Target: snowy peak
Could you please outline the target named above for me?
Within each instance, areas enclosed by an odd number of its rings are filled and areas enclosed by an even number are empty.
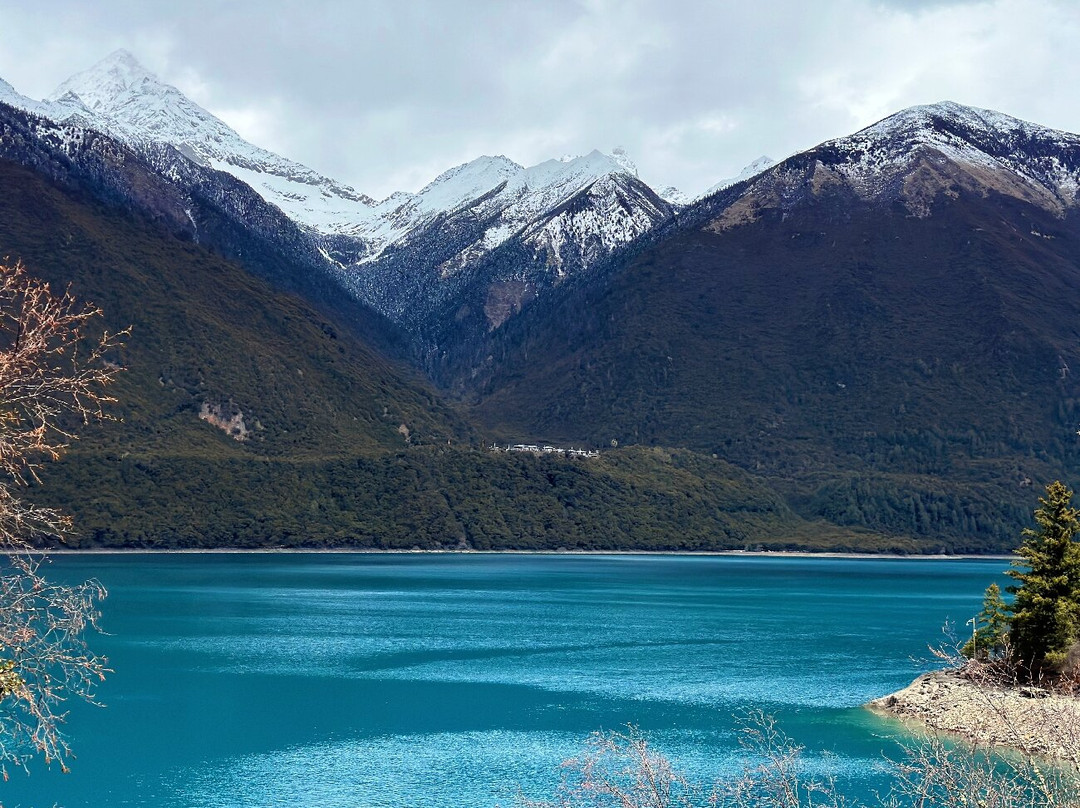
[[[675,186],[667,186],[659,189],[656,192],[661,199],[675,206],[684,207],[690,204],[695,200]]]
[[[528,208],[538,212],[543,207],[553,207],[602,178],[610,176],[624,176],[636,179],[636,170],[623,151],[618,155],[608,155],[595,150],[586,155],[548,160],[525,169],[510,181],[508,191],[522,198]]]
[[[452,210],[467,201],[476,199],[490,193],[524,170],[522,166],[504,156],[483,156],[467,163],[448,169],[421,190],[417,196],[424,198],[429,209]]]
[[[627,173],[634,177],[638,177],[638,172],[636,164],[630,159],[625,150],[621,147],[616,147],[612,153],[612,159]]]
[[[36,115],[48,117],[54,120],[61,120],[56,111],[50,103],[37,101],[22,95],[9,83],[0,78],[0,102]]]
[[[929,147],[954,160],[1013,170],[1021,167],[1024,162],[1038,164],[1041,158],[1050,157],[1072,163],[1080,146],[1080,136],[1048,128],[990,110],[964,106],[950,101],[908,108],[851,135],[823,143],[818,150],[833,150],[847,158],[860,153],[891,158],[895,163],[916,157]]]
[[[912,216],[929,217],[942,200],[965,193],[983,197],[990,193],[1012,197],[1058,215],[1080,204],[1080,136],[1034,124],[994,111],[945,102],[904,109],[849,136],[838,138],[793,156],[755,178],[739,199],[730,204],[713,224],[721,230],[754,220],[766,209],[791,209],[809,198],[840,188],[864,200],[901,203]]]
[[[33,111],[30,107],[41,107],[40,103],[19,94],[12,85],[0,78],[0,103],[4,103],[17,108],[29,111]]]
[[[905,109],[852,135],[822,144],[815,152],[832,152],[841,172],[862,195],[880,193],[879,185],[901,175],[907,176],[917,166],[934,155],[960,167],[964,176],[950,174],[949,180],[938,180],[922,190],[916,213],[928,215],[925,196],[935,189],[982,186],[1028,201],[1059,213],[1076,204],[1080,180],[1080,136],[1052,129],[993,111],[946,102]],[[912,182],[900,194],[909,193]]]
[[[932,149],[954,160],[992,167],[1022,168],[1023,162],[1037,163],[1051,151],[1066,157],[1080,145],[1078,136],[1021,120],[995,111],[965,106],[949,101],[913,107],[901,111],[849,136],[826,142],[818,149],[832,149],[845,156],[860,152],[902,162]]]
[[[466,215],[488,224],[479,240],[466,251],[471,260],[497,247],[602,178],[618,176],[637,179],[627,170],[628,158],[607,155],[595,150],[587,155],[548,160],[527,168],[503,156],[485,156],[445,171],[416,194],[395,194],[372,208],[367,215],[357,217],[346,232],[367,242],[368,250],[361,260],[366,263],[378,260],[386,249],[409,241],[442,216]],[[451,262],[459,269],[463,262]]]
[[[935,104],[915,106],[900,111],[854,134],[851,138],[870,137],[904,137],[916,140],[938,141],[950,134],[974,136],[980,135],[1008,139],[1019,133],[1027,135],[1060,135],[1071,136],[991,110],[962,105],[952,101],[943,101]]]
[[[25,98],[19,94],[10,83],[0,78],[0,101],[7,103],[11,103],[9,99],[13,100],[22,99]]]
[[[504,157],[483,157],[445,172],[415,195],[398,194],[377,205],[378,217],[358,224],[353,234],[367,249],[350,255],[344,250],[337,253],[355,292],[393,320],[411,329],[444,328],[441,312],[468,311],[483,319],[483,329],[497,328],[523,304],[571,276],[586,272],[607,256],[673,216],[673,208],[627,169],[627,160],[595,151],[585,155],[548,160],[526,168]],[[509,260],[485,261],[485,257],[500,250]]]
[[[250,144],[222,121],[152,74],[127,50],[118,50],[93,66],[62,83],[51,96],[50,108],[89,116],[95,125],[136,149],[146,149],[156,143],[168,143],[191,159],[230,173],[247,184],[298,223],[321,235],[340,235],[363,240],[365,260],[375,260],[388,246],[401,242],[439,216],[468,208],[480,216],[501,221],[486,243],[493,246],[601,177],[618,174],[636,177],[636,168],[622,149],[609,156],[596,151],[583,156],[548,161],[526,168],[503,156],[485,156],[446,171],[416,194],[396,194],[380,203],[296,163]]]
[[[76,95],[89,110],[107,112],[121,106],[132,94],[139,95],[149,94],[166,95],[173,93],[180,95],[179,91],[161,82],[145,68],[127,50],[121,49],[114,52],[90,68],[71,77],[64,82],[50,95],[48,100],[55,101],[69,94]]]
[[[118,50],[90,68],[67,79],[48,98],[55,103],[73,103],[76,99],[104,125],[108,132],[136,146],[151,142],[165,142],[177,147],[187,145],[206,159],[217,159],[242,165],[253,162],[288,162],[248,143],[222,121],[189,99],[176,88],[161,81],[124,50]]]
[[[118,50],[87,70],[70,77],[53,92],[49,106],[65,115],[83,112],[93,125],[140,151],[161,143],[172,145],[191,160],[228,172],[246,183],[299,224],[319,232],[333,232],[366,213],[373,200],[302,165],[249,143],[220,119],[186,97],[180,90],[160,80],[125,50]]]

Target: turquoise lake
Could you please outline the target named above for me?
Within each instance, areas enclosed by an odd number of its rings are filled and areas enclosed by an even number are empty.
[[[532,798],[552,794],[560,761],[580,751],[589,732],[635,724],[685,770],[707,782],[739,767],[734,715],[750,707],[774,713],[816,771],[835,771],[845,789],[862,798],[889,784],[881,762],[896,751],[901,728],[860,708],[861,703],[907,684],[926,665],[928,643],[939,643],[946,620],[961,627],[979,608],[984,588],[1008,567],[1005,560],[851,559],[781,557],[297,554],[125,555],[56,556],[49,576],[67,581],[96,576],[111,592],[103,605],[105,634],[92,643],[115,671],[98,692],[106,707],[74,706],[68,733],[77,756],[66,776],[36,760],[29,777],[17,771],[0,789],[3,806],[326,806],[439,806],[447,808],[513,805],[519,790]]]

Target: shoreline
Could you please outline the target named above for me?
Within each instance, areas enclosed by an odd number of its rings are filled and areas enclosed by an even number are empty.
[[[914,722],[932,731],[957,735],[985,749],[1006,748],[1031,757],[1044,757],[1080,765],[1080,698],[1050,693],[1040,688],[999,686],[973,681],[956,670],[939,670],[921,675],[905,688],[869,702],[864,706],[875,713],[908,722]]]
[[[854,560],[1011,560],[1015,556],[996,554],[920,554],[793,551],[753,551],[731,550],[703,551],[643,550],[539,550],[407,549],[299,548],[274,547],[244,548],[124,548],[98,547],[94,548],[64,548],[32,549],[27,552],[41,555],[172,554],[330,554],[353,555],[541,555],[564,556],[668,556],[679,557],[820,558]]]

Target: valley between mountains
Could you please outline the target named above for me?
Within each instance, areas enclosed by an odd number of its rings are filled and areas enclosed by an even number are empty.
[[[92,426],[30,494],[72,512],[79,530],[70,543],[85,547],[339,547],[395,549],[792,549],[955,553],[1010,551],[1028,518],[1032,492],[1051,479],[1074,479],[1078,460],[1080,341],[1080,136],[951,102],[915,107],[777,162],[765,157],[696,200],[642,182],[627,154],[591,154],[523,167],[504,156],[486,156],[444,172],[423,189],[379,200],[252,144],[120,51],[35,101],[0,80],[0,253],[105,309],[108,328],[133,326],[132,338],[112,360],[123,366],[115,422]],[[491,450],[519,443],[600,450],[596,458]]]

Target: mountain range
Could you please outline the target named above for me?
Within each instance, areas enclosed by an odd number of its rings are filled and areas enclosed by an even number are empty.
[[[120,51],[35,102],[0,81],[0,164],[9,198],[0,247],[54,278],[72,280],[120,322],[135,322],[128,400],[141,402],[118,437],[99,431],[48,479],[41,496],[72,505],[98,543],[282,543],[484,547],[790,547],[965,551],[1008,550],[1029,517],[1035,486],[1076,469],[1078,333],[1080,137],[950,101],[904,110],[872,126],[776,162],[764,157],[695,201],[646,186],[625,154],[592,154],[525,167],[497,155],[449,169],[420,191],[377,200],[248,142]],[[491,441],[605,447],[595,462],[480,450]],[[248,309],[236,324],[186,328],[207,319],[225,278]],[[171,489],[169,519],[148,517],[138,498]],[[191,471],[201,463],[230,482],[224,489],[192,488]],[[273,341],[296,327],[311,334],[283,355]],[[159,469],[161,479],[123,470],[122,456]],[[86,479],[108,480],[106,508]],[[134,284],[156,305],[142,308],[129,298]],[[110,276],[83,259],[91,254],[119,270]],[[139,267],[138,253],[154,256],[154,271]],[[308,494],[286,497],[289,479]],[[180,536],[162,525],[188,524]]]
[[[92,127],[145,156],[168,144],[195,164],[230,174],[246,184],[304,230],[324,261],[322,269],[344,278],[349,291],[412,332],[429,340],[439,333],[446,302],[462,296],[466,287],[481,298],[481,327],[495,327],[538,291],[556,285],[569,274],[581,272],[672,215],[675,208],[637,178],[635,167],[624,154],[604,155],[596,151],[582,157],[553,159],[527,169],[502,156],[484,157],[447,170],[417,193],[398,192],[380,201],[248,142],[226,124],[147,71],[127,52],[121,50],[64,82],[44,102],[23,98],[8,85],[0,88],[0,100],[63,123]],[[482,259],[516,247],[529,252],[527,267],[515,254],[513,271],[472,272]]]

